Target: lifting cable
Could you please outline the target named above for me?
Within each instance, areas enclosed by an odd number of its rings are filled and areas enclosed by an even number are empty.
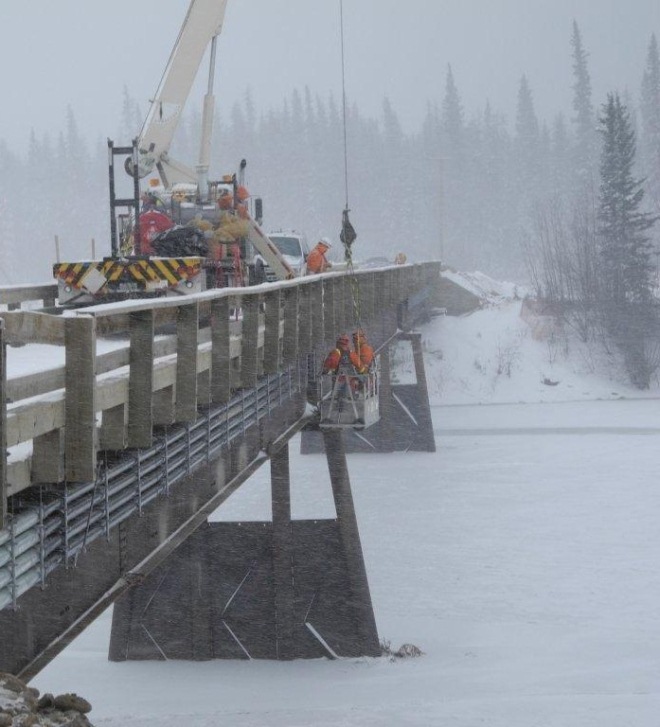
[[[359,291],[359,281],[354,269],[352,255],[352,245],[357,235],[349,219],[349,203],[347,129],[346,93],[345,72],[344,31],[343,6],[343,0],[339,0],[341,47],[342,98],[344,167],[345,205],[342,215],[342,225],[340,235],[340,239],[344,247],[344,253],[348,271],[350,275],[350,280],[355,324],[357,328],[361,328],[360,298]]]

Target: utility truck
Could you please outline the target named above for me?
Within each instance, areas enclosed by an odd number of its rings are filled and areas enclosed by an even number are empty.
[[[241,161],[238,171],[215,180],[208,179],[215,98],[213,92],[217,40],[222,30],[228,0],[191,0],[186,16],[140,133],[130,146],[116,146],[108,139],[111,229],[111,255],[101,260],[58,262],[53,267],[61,304],[79,304],[125,298],[188,294],[212,287],[236,286],[259,282],[266,266],[271,279],[282,280],[294,277],[294,269],[262,230],[262,202],[251,198],[244,182],[246,161]],[[203,107],[199,162],[194,169],[170,156],[169,151],[187,99],[206,50],[210,48],[208,85]],[[132,179],[132,194],[122,197],[117,195],[116,160],[123,157],[123,167]]]

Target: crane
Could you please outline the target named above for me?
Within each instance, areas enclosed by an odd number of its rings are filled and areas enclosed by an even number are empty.
[[[164,186],[169,187],[178,182],[196,183],[202,192],[207,189],[215,98],[213,92],[217,39],[222,29],[227,4],[227,0],[191,0],[186,16],[138,138],[138,177],[143,178],[157,170]],[[210,56],[208,86],[203,105],[202,130],[199,160],[196,171],[170,157],[169,150],[185,104],[207,48],[210,43]],[[128,158],[127,171],[133,175],[132,163]]]
[[[131,147],[116,147],[109,139],[110,192],[112,256],[101,261],[58,262],[52,267],[58,286],[60,303],[83,304],[116,298],[190,294],[209,287],[245,284],[250,278],[245,260],[252,260],[252,271],[266,267],[273,278],[283,280],[293,278],[295,273],[274,244],[260,228],[262,200],[255,200],[256,220],[249,213],[247,202],[248,193],[242,183],[245,161],[241,162],[240,176],[227,174],[219,181],[208,181],[215,98],[213,93],[217,39],[223,28],[227,0],[190,0],[189,7],[140,133]],[[203,106],[201,140],[198,164],[195,169],[170,157],[169,151],[185,105],[206,51],[210,47],[208,84]],[[125,154],[125,170],[134,180],[133,198],[121,199],[115,195],[114,156]],[[140,180],[156,173],[160,179],[159,191],[150,197],[161,206],[153,209],[140,208]],[[132,240],[132,251],[125,250],[118,240],[116,211],[117,207],[128,207],[132,212],[120,216],[126,239]],[[145,221],[154,225],[144,227]]]

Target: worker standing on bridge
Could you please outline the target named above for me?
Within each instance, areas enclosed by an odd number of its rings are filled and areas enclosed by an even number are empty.
[[[326,259],[326,252],[332,247],[332,244],[327,237],[322,237],[309,254],[307,258],[307,274],[316,274],[325,272],[332,268],[332,263]]]

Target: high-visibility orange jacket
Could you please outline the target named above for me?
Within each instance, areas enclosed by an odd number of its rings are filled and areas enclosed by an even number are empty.
[[[326,259],[325,254],[328,249],[329,248],[322,243],[318,243],[310,252],[307,258],[307,272],[310,274],[315,274],[324,272],[332,267],[331,263]]]
[[[335,348],[327,355],[323,365],[323,373],[338,373],[341,366],[352,366],[355,373],[362,373],[363,366],[358,356],[355,351],[347,350],[342,351],[340,348]]]
[[[373,348],[369,343],[363,342],[357,342],[356,347],[355,354],[358,359],[363,370],[360,373],[366,372],[372,365],[374,358],[374,352]]]

